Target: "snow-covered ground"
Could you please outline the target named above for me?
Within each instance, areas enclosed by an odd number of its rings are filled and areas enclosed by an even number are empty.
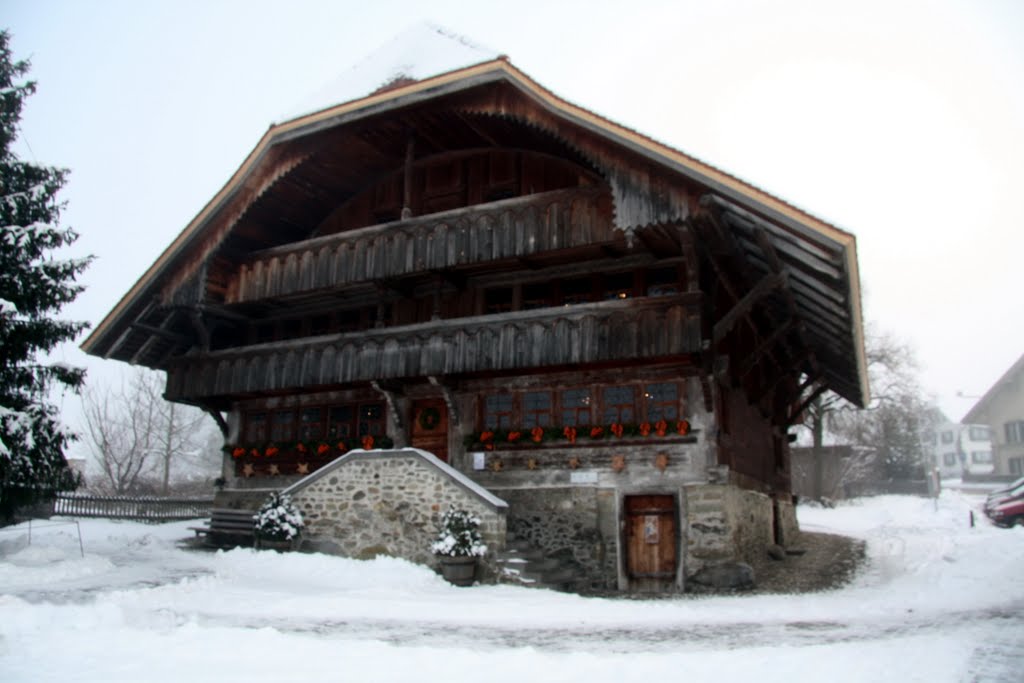
[[[27,525],[0,530],[0,681],[322,681],[645,681],[1024,681],[1024,529],[996,529],[980,517],[976,528],[968,526],[969,510],[980,506],[981,496],[948,491],[937,501],[895,496],[851,501],[835,509],[800,508],[800,522],[805,529],[844,533],[866,539],[870,562],[850,587],[829,593],[645,600],[591,598],[508,586],[451,587],[425,568],[392,559],[358,561],[312,554],[281,554],[240,549],[216,553],[180,549],[175,542],[190,535],[186,523],[159,525],[81,520],[85,557],[81,557],[75,525],[35,523],[29,545]]]

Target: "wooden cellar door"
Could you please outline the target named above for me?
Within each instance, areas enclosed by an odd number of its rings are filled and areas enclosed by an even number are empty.
[[[625,497],[626,525],[627,570],[631,579],[640,580],[635,587],[655,589],[668,588],[676,577],[677,562],[676,515],[674,495],[636,495]]]
[[[443,399],[428,399],[413,402],[413,418],[411,443],[412,447],[427,451],[435,455],[444,462],[448,462],[448,414],[447,407]]]

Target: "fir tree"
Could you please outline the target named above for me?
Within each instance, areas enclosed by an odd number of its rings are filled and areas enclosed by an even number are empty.
[[[0,523],[13,517],[16,508],[53,497],[58,491],[74,488],[77,482],[68,467],[63,451],[73,436],[59,423],[57,409],[46,399],[53,383],[77,390],[84,380],[84,370],[60,364],[44,364],[37,358],[62,342],[72,340],[87,324],[53,317],[83,289],[74,281],[92,259],[61,259],[52,253],[73,243],[78,237],[73,230],[57,226],[62,206],[55,197],[66,181],[68,170],[24,162],[10,149],[17,136],[23,103],[35,90],[35,82],[23,80],[31,65],[26,61],[12,61],[8,31],[0,31]]]

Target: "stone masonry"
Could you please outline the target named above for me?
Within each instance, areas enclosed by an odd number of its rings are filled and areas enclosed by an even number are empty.
[[[729,561],[751,561],[764,555],[768,546],[774,542],[772,500],[766,495],[724,484],[691,486],[686,488],[687,533],[686,537],[687,553],[686,575],[691,575],[705,567]]]
[[[491,556],[505,546],[507,504],[430,454],[415,448],[387,451],[353,451],[285,490],[302,511],[305,519],[304,546],[349,557],[364,559],[380,555],[398,557],[434,567],[438,562],[429,550],[436,535],[440,517],[450,504],[466,509],[481,519],[481,531]]]

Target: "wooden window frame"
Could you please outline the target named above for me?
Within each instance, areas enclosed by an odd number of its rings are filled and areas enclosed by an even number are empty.
[[[594,424],[594,388],[589,385],[580,385],[582,386],[568,387],[562,389],[557,392],[558,403],[557,408],[557,413],[560,417],[559,425],[564,426],[569,426],[573,427],[588,426]],[[566,407],[566,395],[571,392],[576,392],[579,391],[586,391],[585,408],[580,406],[572,407]],[[575,412],[575,419],[571,422],[566,419],[566,413],[571,410]],[[579,417],[585,413],[587,418],[580,422]]]
[[[529,390],[517,393],[520,406],[520,423],[523,428],[530,429],[537,427],[551,427],[556,424],[555,417],[556,392],[550,389],[543,389],[539,390]],[[546,409],[527,406],[527,396],[545,394],[548,398],[548,404]],[[541,416],[546,416],[546,423],[542,424],[537,418]]]
[[[479,424],[486,430],[501,430],[513,428],[516,424],[518,397],[517,393],[511,392],[503,391],[501,392],[493,392],[482,394],[480,402],[480,417]],[[489,409],[488,404],[488,398],[507,398],[509,403],[507,411],[496,411],[492,413],[496,416],[495,425],[488,425],[488,417],[492,414]],[[507,417],[508,424],[502,424],[502,417]]]
[[[681,403],[680,398],[682,394],[679,381],[670,381],[668,382],[646,382],[641,387],[641,391],[642,395],[645,399],[643,403],[642,414],[644,420],[653,423],[661,419],[668,421],[678,420],[684,413]],[[657,398],[652,394],[651,389],[663,385],[675,386],[675,398],[673,401],[665,400],[654,400]],[[656,406],[673,406],[675,413],[675,417],[668,417],[664,415],[653,414],[651,408]]]
[[[638,389],[635,384],[630,383],[626,384],[617,384],[601,385],[600,390],[600,406],[601,424],[627,424],[637,422],[640,414],[638,402]],[[614,402],[609,398],[609,393],[617,393],[627,390],[630,394],[632,399],[628,403]],[[623,411],[627,406],[631,413],[628,418],[623,418]],[[614,411],[614,415],[609,414]]]

